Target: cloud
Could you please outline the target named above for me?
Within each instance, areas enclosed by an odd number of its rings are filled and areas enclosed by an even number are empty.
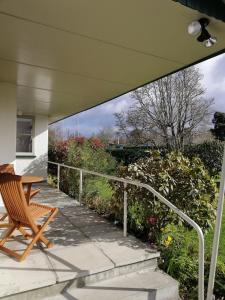
[[[106,127],[112,128],[116,130],[115,125],[115,119],[114,114],[127,110],[133,102],[129,94],[126,94],[115,99],[102,104],[88,110],[75,115],[61,121],[57,123],[57,126],[63,127],[65,133],[69,131],[70,132],[78,132],[82,135],[87,136],[91,136],[98,133],[102,129]]]
[[[208,97],[212,97],[215,99],[215,103],[213,107],[214,112],[215,111],[221,111],[225,112],[225,53],[214,58],[208,60],[197,65],[204,76],[202,81],[203,85],[206,89],[206,96]]]

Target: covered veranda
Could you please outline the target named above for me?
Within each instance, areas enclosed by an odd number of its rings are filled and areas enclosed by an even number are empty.
[[[0,163],[14,163],[17,174],[30,174],[46,176],[47,164],[48,124],[104,102],[147,83],[167,75],[183,68],[224,52],[225,46],[224,34],[225,30],[225,5],[223,0],[211,1],[192,0],[188,1],[156,0],[145,0],[140,3],[134,0],[116,1],[97,0],[93,1],[75,0],[56,1],[48,0],[35,1],[23,0],[2,0],[0,4],[0,30],[1,34],[0,57],[0,138],[1,142],[0,153]],[[193,21],[198,20],[203,17],[208,18],[209,24],[207,28],[212,36],[217,38],[217,43],[211,47],[207,48],[194,37],[187,33],[188,25]],[[17,122],[27,118],[32,125],[30,132],[30,144],[26,151],[18,151],[17,146],[18,137],[17,132]],[[222,201],[224,188],[222,184],[220,195]],[[219,207],[221,212],[222,206],[221,200]],[[10,282],[11,276],[5,278]],[[20,290],[14,289],[15,294]],[[0,255],[2,260],[7,259]]]

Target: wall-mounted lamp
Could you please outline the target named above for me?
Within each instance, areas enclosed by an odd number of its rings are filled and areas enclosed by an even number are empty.
[[[195,36],[200,35],[197,37],[197,41],[202,42],[206,47],[210,47],[214,45],[217,41],[217,39],[216,38],[211,36],[209,32],[208,32],[206,28],[209,24],[209,19],[205,18],[202,18],[197,21],[193,21],[193,22],[189,24],[188,29],[188,33],[193,36]]]

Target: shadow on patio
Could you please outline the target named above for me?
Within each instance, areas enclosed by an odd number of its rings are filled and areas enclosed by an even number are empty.
[[[123,237],[123,232],[92,211],[82,206],[76,201],[63,193],[44,184],[41,184],[41,193],[36,196],[34,201],[47,204],[58,207],[59,211],[56,217],[50,225],[45,235],[54,243],[54,247],[50,249],[45,249],[40,245],[36,246],[26,260],[20,263],[0,252],[0,297],[16,294],[27,291],[53,285],[57,283],[65,283],[64,292],[68,285],[74,284],[77,286],[84,286],[84,278],[94,274],[99,274],[109,272],[114,272],[120,268],[125,268],[129,265],[133,266],[137,263],[143,263],[146,261],[155,260],[160,254],[151,250],[145,245],[131,236]],[[11,247],[20,251],[24,248],[26,242],[18,233],[17,237],[9,242]],[[77,299],[71,296],[71,299]]]

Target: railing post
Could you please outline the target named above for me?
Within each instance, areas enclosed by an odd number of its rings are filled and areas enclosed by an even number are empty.
[[[216,271],[216,267],[217,263],[218,253],[220,238],[222,221],[223,211],[224,202],[225,182],[225,147],[224,145],[224,150],[222,168],[221,174],[220,187],[218,201],[217,214],[215,226],[214,236],[212,250],[212,254],[211,259],[209,276],[208,285],[207,296],[207,300],[211,300],[214,299],[213,294],[214,286]]]
[[[59,191],[60,187],[60,166],[58,163],[57,168],[57,188]]]
[[[127,187],[127,183],[124,183],[124,210],[123,225],[124,237],[128,236],[127,235],[127,189],[126,191]]]
[[[200,232],[198,232],[199,242],[199,262],[198,260],[199,267],[198,276],[199,274],[198,283],[198,299],[200,300],[204,300],[204,272],[205,254],[204,236],[202,232],[202,230],[200,234]]]
[[[80,206],[82,204],[82,200],[83,186],[83,174],[82,170],[80,170],[80,174],[79,187],[79,200]]]

